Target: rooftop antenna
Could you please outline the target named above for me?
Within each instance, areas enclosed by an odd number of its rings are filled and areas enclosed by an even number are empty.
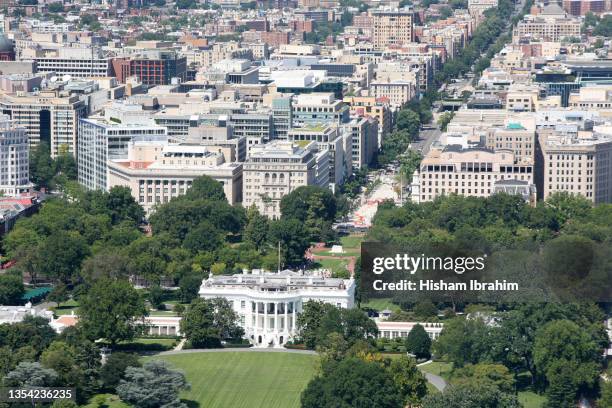
[[[280,274],[281,268],[281,242],[279,239],[278,244],[278,274]]]

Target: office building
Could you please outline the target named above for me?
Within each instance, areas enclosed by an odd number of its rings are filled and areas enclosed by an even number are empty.
[[[9,115],[16,124],[26,128],[31,146],[38,145],[41,141],[49,144],[52,157],[56,157],[60,151],[66,151],[74,154],[76,151],[78,119],[85,116],[87,108],[85,104],[77,95],[63,96],[57,91],[42,91],[30,93],[21,92],[0,95],[0,109],[2,113]]]
[[[108,187],[107,176],[107,165],[109,160],[116,160],[127,159],[130,142],[135,141],[167,141],[167,132],[166,128],[155,124],[152,119],[140,117],[140,106],[118,106],[114,109],[106,109],[104,116],[97,116],[79,119],[78,134],[78,182],[90,190],[100,189],[105,191]]]
[[[24,127],[16,126],[8,115],[0,115],[0,195],[16,196],[31,191],[32,185],[29,181],[29,145],[27,132]]]
[[[318,151],[316,143],[310,142],[301,146],[292,142],[284,141],[274,141],[264,145],[253,146],[243,166],[243,206],[247,208],[253,205],[257,207],[260,213],[274,219],[280,218],[280,202],[282,197],[301,186],[313,185],[327,188],[329,184],[329,167],[330,155],[328,151]]]
[[[552,129],[542,129],[538,131],[538,188],[541,192],[541,198],[545,199],[557,192],[563,192],[580,195],[595,203],[612,203],[612,127],[608,126],[595,126],[592,131],[579,131],[574,134],[556,131]]]
[[[389,10],[379,9],[371,12],[372,21],[373,25],[372,40],[375,48],[379,49],[383,49],[389,46],[405,45],[414,41],[413,24],[414,26],[414,14],[411,10],[403,9]]]
[[[144,208],[147,213],[151,213],[155,205],[168,202],[173,198],[184,194],[191,186],[193,180],[198,177],[206,175],[221,183],[228,202],[233,205],[241,201],[242,189],[242,165],[238,163],[226,163],[222,153],[213,151],[205,146],[189,144],[169,144],[165,142],[149,142],[131,141],[128,146],[128,154],[126,159],[108,160],[108,170],[107,189],[117,185],[129,187],[133,197]]]
[[[414,173],[411,187],[412,201],[418,203],[431,201],[440,196],[454,194],[466,196],[487,197],[495,193],[495,183],[502,180],[519,180],[534,185],[533,164],[516,164],[513,152],[495,151],[483,147],[469,148],[465,149],[456,145],[448,145],[444,147],[433,148],[421,162],[418,170]]]
[[[294,96],[293,111],[293,126],[318,125],[340,125],[349,121],[350,114],[349,107],[340,100],[336,100],[333,93],[313,93]]]

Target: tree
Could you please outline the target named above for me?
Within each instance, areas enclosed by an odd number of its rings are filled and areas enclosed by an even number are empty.
[[[80,300],[79,314],[80,314],[79,324],[88,339],[95,340],[102,338],[110,341],[113,346],[119,341],[132,339],[142,328],[142,320],[147,313],[144,302],[140,295],[129,282],[122,280],[114,280],[105,278],[98,281],[90,288]]]
[[[442,19],[446,19],[452,16],[453,14],[453,10],[449,7],[445,7],[447,6],[440,8],[440,16]]]
[[[349,347],[361,340],[369,338],[374,338],[378,333],[377,325],[360,309],[342,309],[330,304],[318,301],[309,301],[304,305],[302,313],[298,314],[297,324],[299,335],[308,349],[313,349],[319,346],[324,346],[331,333],[340,333]]]
[[[333,221],[336,214],[336,200],[332,193],[329,189],[316,186],[304,186],[299,187],[283,197],[280,205],[282,217],[288,219],[295,219],[304,222],[310,217],[317,216],[327,221]]]
[[[569,364],[564,358],[553,362],[549,368],[547,378],[549,385],[547,392],[547,401],[545,405],[546,408],[574,408],[576,405],[575,401],[577,396],[578,386],[575,382],[574,377],[574,364]]]
[[[256,207],[248,208],[247,215],[248,221],[244,233],[244,241],[253,245],[258,250],[262,250],[265,246],[268,240],[269,220],[266,216],[260,214]]]
[[[23,281],[22,277],[20,275],[8,274],[0,275],[0,305],[16,305],[20,303],[21,299],[25,292]]]
[[[314,241],[324,241],[334,236],[330,235],[331,225],[336,216],[337,206],[336,198],[329,189],[316,186],[303,186],[297,188],[282,198],[280,206],[281,210],[281,215],[283,220],[295,219],[301,222],[309,240]]]
[[[154,308],[160,310],[165,310],[165,305],[163,301],[164,299],[164,292],[162,288],[158,285],[154,285],[149,288],[149,301]]]
[[[10,324],[0,325],[0,346],[7,346],[14,352],[20,353],[21,352],[29,357],[36,357],[53,342],[57,335],[55,331],[50,327],[49,322],[46,318],[38,316],[27,315],[21,322]]]
[[[100,371],[100,378],[104,387],[109,390],[114,390],[116,387],[124,377],[125,372],[128,367],[141,367],[138,355],[132,353],[114,352],[107,357],[106,362],[102,367]]]
[[[412,110],[408,109],[401,109],[397,116],[396,125],[397,130],[401,131],[403,130],[407,131],[409,135],[413,138],[418,134],[420,127],[420,119],[418,114]]]
[[[443,393],[437,393],[429,394],[423,401],[422,408],[465,408],[469,407],[488,408],[522,408],[522,404],[520,403],[515,395],[504,393],[494,387],[483,385],[468,384],[461,386],[450,386],[445,389]]]
[[[444,112],[438,119],[437,123],[439,126],[441,131],[445,132],[447,129],[448,124],[450,123],[454,115],[454,112]]]
[[[179,393],[182,390],[189,389],[190,386],[182,372],[171,369],[167,362],[159,360],[147,361],[142,367],[136,367],[130,366],[125,369],[124,379],[117,388],[117,393],[121,399],[139,408],[185,408],[188,406],[180,402]]]
[[[269,238],[271,247],[276,248],[280,241],[280,246],[282,259],[285,266],[292,266],[302,264],[305,252],[309,245],[308,238],[304,232],[304,226],[298,219],[281,219],[270,222]]]
[[[302,340],[307,348],[314,349],[317,345],[319,330],[322,318],[333,305],[323,302],[310,300],[304,304],[302,312],[298,315],[297,322],[297,329]]]
[[[438,308],[434,305],[432,301],[427,299],[422,301],[417,302],[413,310],[414,313],[417,318],[425,319],[436,316],[438,313]]]
[[[40,360],[41,364],[45,367],[53,370],[57,373],[59,383],[64,386],[75,387],[79,388],[82,379],[83,373],[76,363],[76,350],[64,342],[60,341],[54,341],[42,354]]]
[[[38,146],[31,148],[29,164],[30,166],[30,179],[38,188],[48,188],[56,172],[55,164],[52,159],[49,144],[46,142],[41,142]]]
[[[406,338],[405,342],[407,351],[413,354],[418,358],[429,358],[431,354],[430,352],[431,346],[431,340],[422,325],[416,324],[411,330]]]
[[[101,279],[126,279],[134,273],[130,266],[130,258],[123,254],[118,252],[114,249],[104,249],[89,257],[84,261],[81,268],[80,277],[85,280],[88,284],[92,284]]]
[[[401,358],[391,360],[388,369],[395,383],[399,389],[405,405],[418,404],[427,393],[427,381],[416,365],[416,361],[413,359],[406,356],[399,357]]]
[[[571,375],[571,382],[574,386],[574,393],[580,386],[592,386],[597,381],[600,365],[600,349],[588,331],[571,321],[567,320],[553,320],[541,327],[536,334],[533,353],[535,365],[539,373],[547,378],[549,384],[553,379],[563,384],[563,389],[567,390],[568,382],[566,377]],[[561,368],[560,361],[564,362]]]
[[[35,267],[39,274],[55,279],[64,283],[70,283],[77,275],[82,261],[89,252],[89,249],[85,240],[82,236],[73,231],[58,230],[51,234],[43,241],[39,247],[35,262]]]
[[[186,193],[183,197],[188,200],[204,200],[223,201],[227,201],[223,188],[223,185],[219,182],[208,176],[201,176],[193,180],[191,188]]]
[[[207,299],[197,298],[192,301],[190,308],[184,314],[180,323],[181,331],[194,348],[212,348],[221,346],[221,341],[241,337],[244,333],[241,327],[237,323],[239,317],[225,298]]]
[[[592,207],[592,203],[585,198],[579,195],[570,194],[566,192],[559,192],[553,194],[547,198],[545,203],[547,207],[552,208],[558,216],[561,224],[564,224],[567,220],[575,218],[581,218],[587,215]]]
[[[468,365],[456,371],[456,376],[458,380],[455,383],[459,384],[472,383],[476,385],[490,385],[498,389],[503,392],[510,393],[514,393],[515,380],[513,375],[508,368],[500,364],[494,364],[480,363],[475,365]]]
[[[214,251],[223,245],[223,236],[222,231],[220,231],[208,221],[204,220],[198,225],[187,233],[183,242],[184,247],[194,253],[201,251]]]
[[[52,369],[46,368],[37,362],[20,362],[16,368],[7,374],[4,378],[4,386],[23,387],[45,387],[54,386],[58,377],[57,373]]]
[[[609,380],[602,384],[601,392],[601,396],[597,401],[597,406],[600,407],[608,407],[612,406],[612,382]]]
[[[445,324],[440,336],[434,345],[436,355],[448,357],[458,368],[468,363],[477,363],[486,353],[490,348],[486,342],[488,338],[488,329],[484,322],[480,319],[472,319],[456,318],[450,320]]]
[[[111,219],[113,224],[117,224],[123,221],[128,221],[137,225],[141,222],[145,215],[143,209],[134,199],[129,188],[124,186],[114,186],[109,190],[107,207],[110,211]]]
[[[384,369],[380,364],[373,362],[367,362],[357,358],[349,358],[331,366],[320,375],[311,380],[301,395],[301,408],[342,407],[366,407],[371,408],[402,407],[402,395],[391,374]]]
[[[185,276],[180,279],[179,284],[181,301],[186,302],[190,302],[198,296],[199,289],[202,283],[203,277],[200,275],[194,274],[190,274]]]
[[[64,7],[62,2],[55,2],[48,5],[48,11],[52,13],[59,13],[64,11]]]

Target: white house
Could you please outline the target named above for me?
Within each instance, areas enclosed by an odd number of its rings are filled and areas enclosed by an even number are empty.
[[[310,300],[321,301],[343,308],[354,308],[355,283],[353,279],[326,278],[321,274],[310,274],[287,270],[276,273],[269,273],[253,269],[253,273],[236,274],[228,276],[209,276],[201,285],[199,295],[203,298],[214,298],[219,297],[227,299],[239,316],[239,323],[245,332],[245,336],[255,347],[281,347],[295,336],[297,315],[302,311],[304,303]]]

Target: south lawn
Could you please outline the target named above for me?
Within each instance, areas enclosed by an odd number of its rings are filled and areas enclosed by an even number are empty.
[[[203,352],[158,356],[154,359],[163,359],[176,368],[183,370],[192,388],[180,396],[184,399],[198,402],[200,407],[213,408],[288,408],[300,406],[300,394],[314,374],[317,363],[317,357],[313,355],[276,352]]]

